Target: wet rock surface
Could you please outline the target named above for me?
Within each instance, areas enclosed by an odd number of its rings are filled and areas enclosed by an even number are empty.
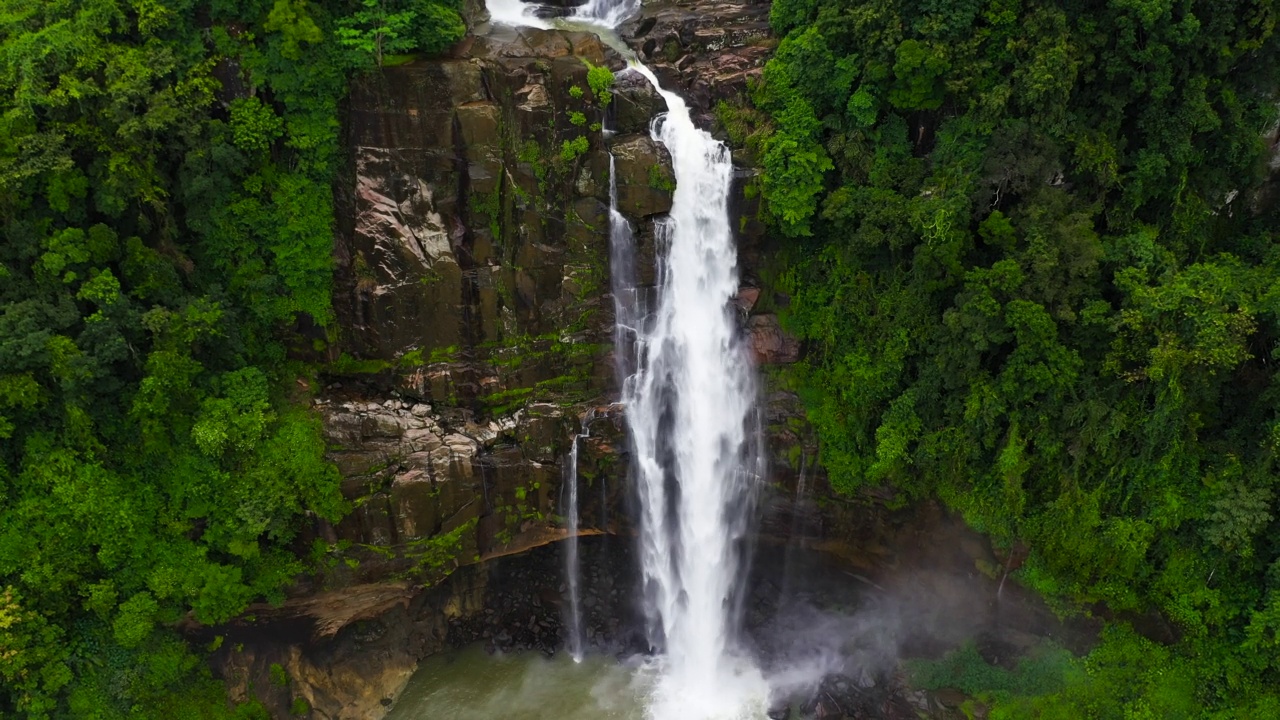
[[[617,136],[610,145],[615,160],[617,175],[618,207],[625,214],[642,217],[664,214],[671,209],[674,180],[667,151],[647,134]]]
[[[578,408],[535,402],[480,421],[469,408],[436,408],[427,403],[394,399],[372,402],[367,389],[353,388],[315,400],[330,446],[329,457],[342,472],[344,493],[354,508],[335,528],[322,523],[312,535],[330,544],[330,551],[318,575],[293,588],[299,596],[324,587],[403,580],[432,586],[459,567],[564,539],[565,533],[560,518],[564,476],[560,448],[565,438],[585,430],[591,434],[579,443],[579,489],[593,501],[583,503],[580,514],[585,532],[616,531],[623,516],[610,510],[621,506],[624,489],[615,472],[616,445],[621,442],[622,420],[613,406],[587,407],[583,416],[573,415]]]
[[[800,359],[801,349],[798,340],[784,331],[775,314],[761,314],[750,318],[747,325],[748,338],[756,363],[763,365],[793,363]]]
[[[619,33],[641,58],[669,88],[678,92],[696,109],[703,125],[710,126],[710,115],[718,101],[735,99],[745,95],[749,81],[758,79],[774,45],[768,21],[770,4],[767,0],[747,0],[743,2],[729,2],[718,0],[661,0],[643,4],[639,13],[619,27]]]

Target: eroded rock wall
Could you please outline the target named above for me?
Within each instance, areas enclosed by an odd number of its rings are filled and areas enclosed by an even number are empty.
[[[564,590],[560,575],[561,559],[556,546],[543,546],[527,553],[463,567],[438,584],[425,589],[389,582],[353,586],[286,603],[284,607],[254,607],[251,615],[218,630],[223,642],[215,654],[215,666],[228,682],[232,700],[258,699],[276,716],[360,720],[381,718],[397,697],[424,656],[477,641],[504,652],[534,651],[551,652],[560,644]],[[601,643],[616,636],[631,610],[631,589],[625,544],[599,536],[584,545],[584,572],[591,578],[586,619],[590,637]]]
[[[609,150],[601,128],[611,110],[586,80],[589,67],[622,63],[591,34],[552,31],[499,29],[467,40],[454,57],[385,69],[354,87],[349,108],[349,177],[341,190],[338,302],[343,332],[324,393],[317,400],[354,512],[337,527],[321,530],[339,555],[360,561],[359,570],[336,569],[335,583],[403,577],[430,584],[456,566],[562,537],[559,498],[567,444],[591,415],[591,440],[583,444],[585,482],[604,481],[622,423],[609,404],[613,391],[608,255]],[[613,136],[623,209],[636,226],[648,226],[670,207],[670,187],[651,180],[669,175],[669,161],[641,129],[638,115],[652,111],[653,95],[621,93],[632,132]],[[597,529],[608,522],[596,512],[586,522]]]

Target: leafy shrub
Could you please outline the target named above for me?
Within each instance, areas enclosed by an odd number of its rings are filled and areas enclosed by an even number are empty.
[[[445,4],[428,0],[420,0],[412,6],[415,14],[414,21],[414,32],[416,36],[416,46],[418,50],[429,55],[435,55],[443,52],[463,38],[466,33],[466,25],[456,9]]]
[[[234,100],[230,106],[230,124],[235,145],[245,151],[265,151],[284,133],[283,120],[274,113],[273,109],[265,105],[256,96]]]
[[[614,74],[606,67],[593,65],[584,59],[583,61],[588,67],[588,84],[601,106],[606,106],[611,102],[612,96],[611,90],[615,81]]]
[[[560,156],[560,160],[567,162],[571,162],[589,150],[589,142],[585,136],[579,136],[569,140],[565,140],[562,145]]]

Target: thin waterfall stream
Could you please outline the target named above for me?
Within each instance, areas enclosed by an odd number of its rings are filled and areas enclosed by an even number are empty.
[[[580,508],[579,493],[579,446],[582,439],[589,437],[590,422],[594,419],[594,413],[589,411],[582,421],[582,432],[574,435],[572,439],[570,452],[565,465],[565,484],[566,500],[564,504],[566,510],[565,523],[566,527],[565,554],[567,586],[569,597],[566,625],[568,651],[574,662],[580,663],[584,655],[584,629],[581,604],[581,571],[579,553]]]
[[[797,553],[804,548],[805,515],[807,511],[806,502],[808,458],[802,453],[795,494],[792,504],[792,513],[789,531],[787,537],[786,558],[780,596],[789,600],[792,596]]]

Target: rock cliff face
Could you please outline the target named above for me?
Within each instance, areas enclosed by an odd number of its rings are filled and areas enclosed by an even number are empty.
[[[240,696],[256,695],[279,713],[301,696],[317,718],[376,718],[401,688],[419,658],[467,636],[449,636],[448,623],[467,624],[491,607],[492,561],[563,539],[563,465],[572,437],[585,432],[579,459],[584,533],[625,533],[623,437],[613,369],[608,220],[610,152],[615,157],[618,206],[636,228],[640,283],[653,283],[654,226],[671,207],[672,174],[666,151],[648,137],[649,119],[664,108],[661,98],[635,74],[623,74],[606,96],[587,82],[591,66],[624,67],[621,58],[587,33],[479,26],[449,57],[387,68],[354,84],[347,111],[348,163],[338,190],[338,275],[335,296],[342,332],[315,402],[354,511],[336,526],[318,524],[306,545],[327,549],[311,577],[299,582],[282,608],[254,608],[253,618],[224,629],[237,640],[218,655],[216,667]],[[648,6],[623,32],[667,82],[688,95],[707,122],[714,102],[741,91],[767,54],[767,6],[685,1]],[[738,307],[760,363],[795,361],[800,350],[770,315],[756,312],[760,291],[749,266]],[[804,434],[794,395],[769,394],[775,465],[785,473]],[[757,256],[760,239],[753,201],[738,197],[745,257]],[[366,639],[373,626],[382,627],[395,642]],[[393,617],[416,617],[404,628],[388,632]],[[283,668],[288,684],[273,683],[273,665]]]
[[[332,383],[318,402],[355,513],[325,535],[362,561],[357,580],[372,581],[390,571],[430,583],[455,566],[559,537],[559,493],[567,444],[592,415],[584,466],[612,452],[621,424],[610,410],[612,313],[608,269],[609,148],[600,129],[612,110],[586,80],[590,66],[622,65],[592,34],[550,31],[498,29],[465,42],[456,57],[389,68],[354,87],[349,110],[350,173],[341,191],[339,300],[344,354],[330,365]],[[647,135],[631,132],[610,138],[618,163],[620,205],[635,225],[645,228],[670,207],[670,188],[656,180],[669,174],[668,161]],[[654,95],[617,93],[631,130],[643,131],[639,117],[653,111]]]
[[[327,582],[371,582],[389,578],[434,583],[455,567],[563,537],[559,500],[568,442],[584,430],[579,474],[603,501],[584,507],[583,527],[616,531],[623,488],[618,452],[624,445],[613,369],[608,224],[610,154],[614,157],[618,207],[637,229],[639,281],[653,283],[655,225],[671,207],[672,174],[665,150],[648,136],[648,121],[665,107],[657,93],[636,74],[622,74],[607,94],[587,82],[592,66],[624,67],[622,59],[592,34],[482,26],[447,58],[385,69],[353,87],[348,116],[349,170],[339,190],[339,279],[335,294],[343,332],[326,391],[316,400],[355,511],[337,527],[317,531],[343,562]],[[629,27],[637,47],[659,38],[688,62],[659,62],[687,88],[699,82],[701,62],[720,67],[710,86],[720,95],[741,91],[762,60],[767,5],[689,5],[654,5]],[[779,328],[775,316],[753,312],[761,291],[748,286],[738,302],[759,362],[794,362],[800,349]],[[745,214],[743,245],[758,246],[760,238],[754,203],[741,196],[734,205]]]

